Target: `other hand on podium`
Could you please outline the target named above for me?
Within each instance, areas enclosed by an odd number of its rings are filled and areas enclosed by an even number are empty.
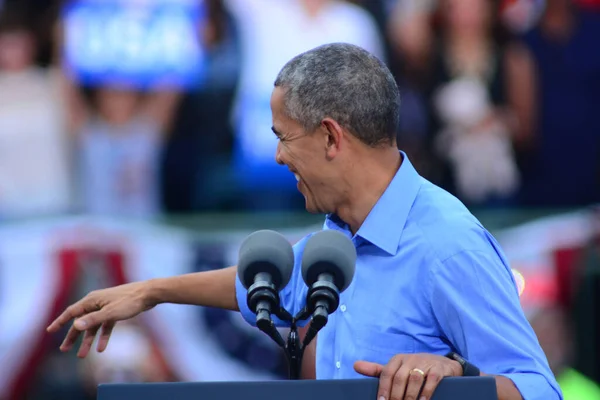
[[[430,399],[435,389],[444,377],[457,376],[463,376],[462,366],[456,361],[442,356],[430,354],[398,354],[390,359],[387,365],[364,361],[357,361],[354,365],[354,369],[359,373],[366,376],[379,378],[378,400],[403,399]]]

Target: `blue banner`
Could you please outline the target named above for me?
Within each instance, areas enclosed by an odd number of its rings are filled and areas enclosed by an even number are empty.
[[[92,86],[101,85],[122,85],[139,89],[151,87],[173,87],[186,88],[198,85],[202,76],[205,55],[201,37],[201,26],[206,15],[204,2],[200,0],[151,0],[137,1],[115,0],[76,0],[67,4],[63,10],[63,17],[65,29],[64,52],[65,67],[81,82]]]

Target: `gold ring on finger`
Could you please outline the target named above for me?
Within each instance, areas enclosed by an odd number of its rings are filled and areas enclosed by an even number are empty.
[[[425,376],[425,372],[420,369],[416,368],[414,368],[410,371],[410,375],[412,375],[413,372],[417,372],[418,373],[422,375],[420,376]]]

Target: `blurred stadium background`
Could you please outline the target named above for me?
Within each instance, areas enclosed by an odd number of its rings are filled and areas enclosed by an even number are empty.
[[[116,329],[107,352],[82,361],[57,351],[63,335],[47,336],[43,328],[62,308],[91,290],[129,281],[223,267],[234,263],[243,236],[256,229],[279,229],[293,241],[320,227],[321,217],[306,214],[292,175],[274,163],[275,139],[270,130],[269,98],[276,72],[294,55],[324,43],[343,41],[360,45],[386,61],[396,77],[403,96],[398,141],[422,175],[457,195],[501,241],[517,277],[523,305],[568,399],[600,400],[600,195],[600,0],[591,0],[43,0],[0,0],[0,400],[93,399],[99,382],[280,379],[287,373],[281,352],[261,333],[251,329],[234,313],[196,307],[163,305]]]

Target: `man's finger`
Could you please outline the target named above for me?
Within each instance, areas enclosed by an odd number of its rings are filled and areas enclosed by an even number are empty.
[[[421,399],[418,397],[423,385],[425,380],[425,376],[420,369],[411,369],[408,373],[408,377],[404,376],[404,382],[408,381],[405,387],[405,391],[403,399],[412,400]],[[401,399],[403,397],[397,397]],[[394,398],[394,395],[391,396]],[[404,371],[401,372],[405,373]]]
[[[378,400],[390,400],[395,375],[402,366],[403,362],[403,356],[394,356],[383,369],[380,375],[379,381]]]
[[[356,372],[363,375],[371,377],[379,377],[384,367],[383,365],[377,363],[365,361],[358,361],[354,363],[354,368]]]
[[[97,329],[104,323],[111,320],[109,312],[105,309],[101,309],[101,310],[90,313],[79,318],[75,320],[74,324],[75,328],[81,331],[86,330],[93,329]]]
[[[100,335],[98,340],[97,349],[98,352],[103,352],[106,348],[108,344],[111,335],[114,327],[116,323],[112,321],[111,321],[104,323],[102,326]]]
[[[78,330],[73,326],[72,325],[65,337],[60,347],[60,350],[64,352],[71,350],[81,333],[82,332]]]
[[[92,346],[97,333],[99,329],[99,326],[97,326],[85,331],[84,337],[80,346],[77,356],[81,358],[85,358],[88,354]]]
[[[421,398],[428,400],[430,400],[435,390],[443,377],[443,375],[437,368],[432,368],[427,374],[426,380],[421,393]]]
[[[70,306],[60,315],[46,328],[49,333],[55,333],[64,326],[72,319],[79,317],[85,313],[84,307],[79,302]]]
[[[404,364],[398,369],[394,375],[393,380],[391,387],[390,400],[404,400],[407,387],[410,370],[406,363],[402,363]]]

